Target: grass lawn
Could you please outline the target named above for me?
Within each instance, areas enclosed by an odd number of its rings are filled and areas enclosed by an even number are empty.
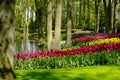
[[[68,68],[64,69],[66,68],[62,69],[48,69],[50,70],[46,69],[30,70],[17,70],[15,71],[17,76],[17,79],[15,80],[120,80],[120,64],[112,64],[110,65],[95,66],[91,66],[76,68]]]

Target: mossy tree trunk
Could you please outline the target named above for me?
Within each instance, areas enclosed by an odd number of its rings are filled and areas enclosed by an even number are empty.
[[[14,12],[15,0],[0,0],[0,80],[14,80],[15,78],[15,74],[13,70],[13,60],[14,44],[14,38],[13,40],[14,35],[13,37],[14,28],[13,24],[14,20]]]

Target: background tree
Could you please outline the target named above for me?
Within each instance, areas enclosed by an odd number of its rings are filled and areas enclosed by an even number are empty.
[[[16,27],[15,28],[16,32],[14,32],[18,35],[15,35],[20,37],[15,37],[15,41],[16,39],[17,41],[22,38],[21,42],[22,40],[24,44],[24,48],[23,46],[24,49],[24,52],[27,52],[28,50],[28,46],[29,34],[27,34],[31,32],[30,28],[31,30],[31,27],[29,26],[33,20],[35,16],[34,17],[35,10],[33,13],[34,7],[34,0],[16,0],[15,11],[15,25]],[[34,30],[34,27],[32,26],[33,27],[32,30]]]
[[[21,39],[20,37],[24,38],[25,40],[25,35],[22,33],[26,33],[27,34],[29,32],[27,39],[33,40],[37,40],[35,41],[38,42],[39,48],[37,49],[55,49],[60,49],[61,46],[60,43],[65,41],[63,41],[66,37],[65,34],[69,34],[66,32],[73,32],[70,34],[74,34],[73,31],[73,29],[86,30],[90,30],[98,32],[103,32],[103,27],[105,27],[107,33],[114,33],[118,32],[120,20],[119,17],[120,8],[118,0],[72,0],[71,6],[72,5],[71,11],[73,18],[72,17],[72,22],[73,26],[72,26],[71,30],[66,31],[65,29],[68,28],[67,20],[67,13],[68,9],[67,8],[67,4],[69,4],[70,0],[69,2],[66,0],[61,0],[64,2],[60,3],[56,3],[60,0],[53,0],[48,2],[47,0],[16,0],[16,10],[15,8],[16,20],[15,24],[16,26],[17,38]],[[66,43],[68,44],[70,40],[68,40],[67,41]],[[57,5],[62,5],[62,7],[60,6]],[[26,44],[26,42],[23,43]],[[30,18],[29,16],[30,13]],[[27,23],[26,21],[27,18]],[[52,40],[52,45],[51,43]],[[52,15],[52,19],[51,17]],[[46,45],[47,43],[47,47]],[[67,38],[68,39],[68,36]],[[69,38],[70,39],[70,36]],[[51,47],[52,46],[54,47]],[[59,48],[58,47],[59,45]]]
[[[113,33],[117,33],[117,29],[118,17],[117,18],[118,14],[118,8],[119,0],[113,0],[113,9],[114,7],[113,12],[113,22],[114,20],[113,25]]]
[[[73,20],[72,7],[72,0],[67,0],[67,28],[66,31],[67,35],[66,39],[67,37],[66,42],[66,46],[64,47],[71,47],[72,45],[72,39],[71,41],[72,37],[71,31],[73,24]]]
[[[95,17],[96,21],[95,19],[96,27],[96,31],[98,34],[99,30],[100,18],[100,4],[101,0],[95,0],[95,12],[96,16],[95,14],[96,19]]]
[[[53,42],[55,42],[53,44],[53,48],[56,49],[61,49],[60,43],[61,29],[61,22],[62,18],[61,20],[62,16],[62,0],[56,0],[56,14],[55,18],[56,16],[55,21],[55,34]]]
[[[15,78],[15,74],[13,70],[13,61],[14,45],[14,37],[13,39],[14,35],[13,37],[14,29],[13,23],[14,21],[14,15],[15,17],[14,13],[15,5],[15,0],[0,0],[0,80],[14,80]]]
[[[47,0],[47,48],[48,50],[52,49],[52,0]]]
[[[87,16],[86,21],[86,28],[89,29],[90,25],[90,6],[91,8],[90,4],[90,0],[87,0],[87,14],[86,18]]]

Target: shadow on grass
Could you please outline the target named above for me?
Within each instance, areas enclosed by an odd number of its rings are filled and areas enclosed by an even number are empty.
[[[20,77],[21,76],[21,78],[17,78],[16,80],[87,80],[82,77],[72,77],[74,78],[70,77],[64,73],[61,73],[60,76],[53,74],[55,73],[47,72],[30,72],[24,75],[21,75],[19,73],[15,74]],[[24,73],[23,72],[23,74],[24,74]]]
[[[81,68],[61,69],[44,70],[40,71],[42,70],[32,70],[26,71],[28,70],[22,71],[18,70],[20,71],[16,73],[17,77],[17,79],[15,80],[120,80],[119,78],[120,74],[120,64],[111,64],[113,65],[108,65],[100,66],[100,68],[98,67],[93,66],[95,67],[90,66],[92,67]],[[104,70],[104,67],[108,67],[106,68]]]
[[[37,71],[33,72],[35,71],[31,72],[33,71],[29,72],[25,74],[23,72],[22,76],[21,73],[17,73],[16,75],[18,76],[17,78],[19,79],[17,79],[15,80],[21,79],[19,80],[60,80],[55,76],[51,74],[53,73],[49,72],[35,72]],[[18,78],[19,77],[20,77],[22,78]]]

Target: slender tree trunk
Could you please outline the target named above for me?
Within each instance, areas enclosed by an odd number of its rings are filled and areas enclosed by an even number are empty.
[[[87,15],[86,26],[88,30],[90,26],[90,0],[87,0]]]
[[[117,33],[117,25],[116,25],[118,20],[116,16],[117,16],[118,3],[118,0],[113,0],[114,2],[114,16],[113,14],[114,19],[112,20],[114,20],[113,25],[113,33]]]
[[[52,0],[47,0],[47,46],[48,50],[52,49]]]
[[[72,16],[72,10],[71,12],[72,6],[72,0],[67,0],[67,32],[66,30],[67,34],[66,47],[65,45],[66,48],[71,47],[72,43],[71,36],[72,38],[71,34],[71,30],[73,21]]]
[[[107,4],[108,6],[108,1],[107,0],[103,0],[104,6],[105,19],[105,22],[106,32],[110,31],[107,29],[109,28],[108,25],[109,27],[108,23],[108,19],[107,15],[108,17],[107,9],[108,11],[108,7]]]
[[[96,25],[96,33],[99,33],[99,28],[100,16],[99,17],[100,13],[100,1],[99,0],[95,0],[95,6],[96,18],[95,17],[96,21],[95,19]]]
[[[27,21],[24,21],[24,52],[27,52],[28,50],[28,44],[27,46],[28,38],[28,25]]]
[[[80,8],[79,13],[79,26],[81,26],[82,20],[81,21],[82,17],[82,0],[80,0],[79,3],[79,10]]]
[[[78,26],[78,9],[76,5],[77,5],[77,2],[75,1],[76,4],[74,5],[75,7],[75,26]]]
[[[15,74],[13,70],[13,61],[14,45],[14,38],[13,40],[14,35],[13,37],[14,28],[13,24],[14,20],[14,12],[15,0],[0,0],[0,80],[14,80],[15,78]]]
[[[112,33],[113,31],[113,15],[114,11],[113,8],[114,10],[113,5],[111,0],[109,0],[108,7],[108,18],[109,22],[108,20],[109,25],[107,26],[109,26],[108,31],[109,29],[108,33]]]
[[[85,0],[83,0],[83,24],[82,22],[83,26],[83,29],[86,30],[86,4]]]
[[[54,41],[53,48],[56,49],[61,49],[60,43],[61,39],[60,41],[61,31],[61,25],[62,11],[62,0],[56,0],[56,5],[57,3],[56,8],[56,13],[55,26],[55,32]]]

